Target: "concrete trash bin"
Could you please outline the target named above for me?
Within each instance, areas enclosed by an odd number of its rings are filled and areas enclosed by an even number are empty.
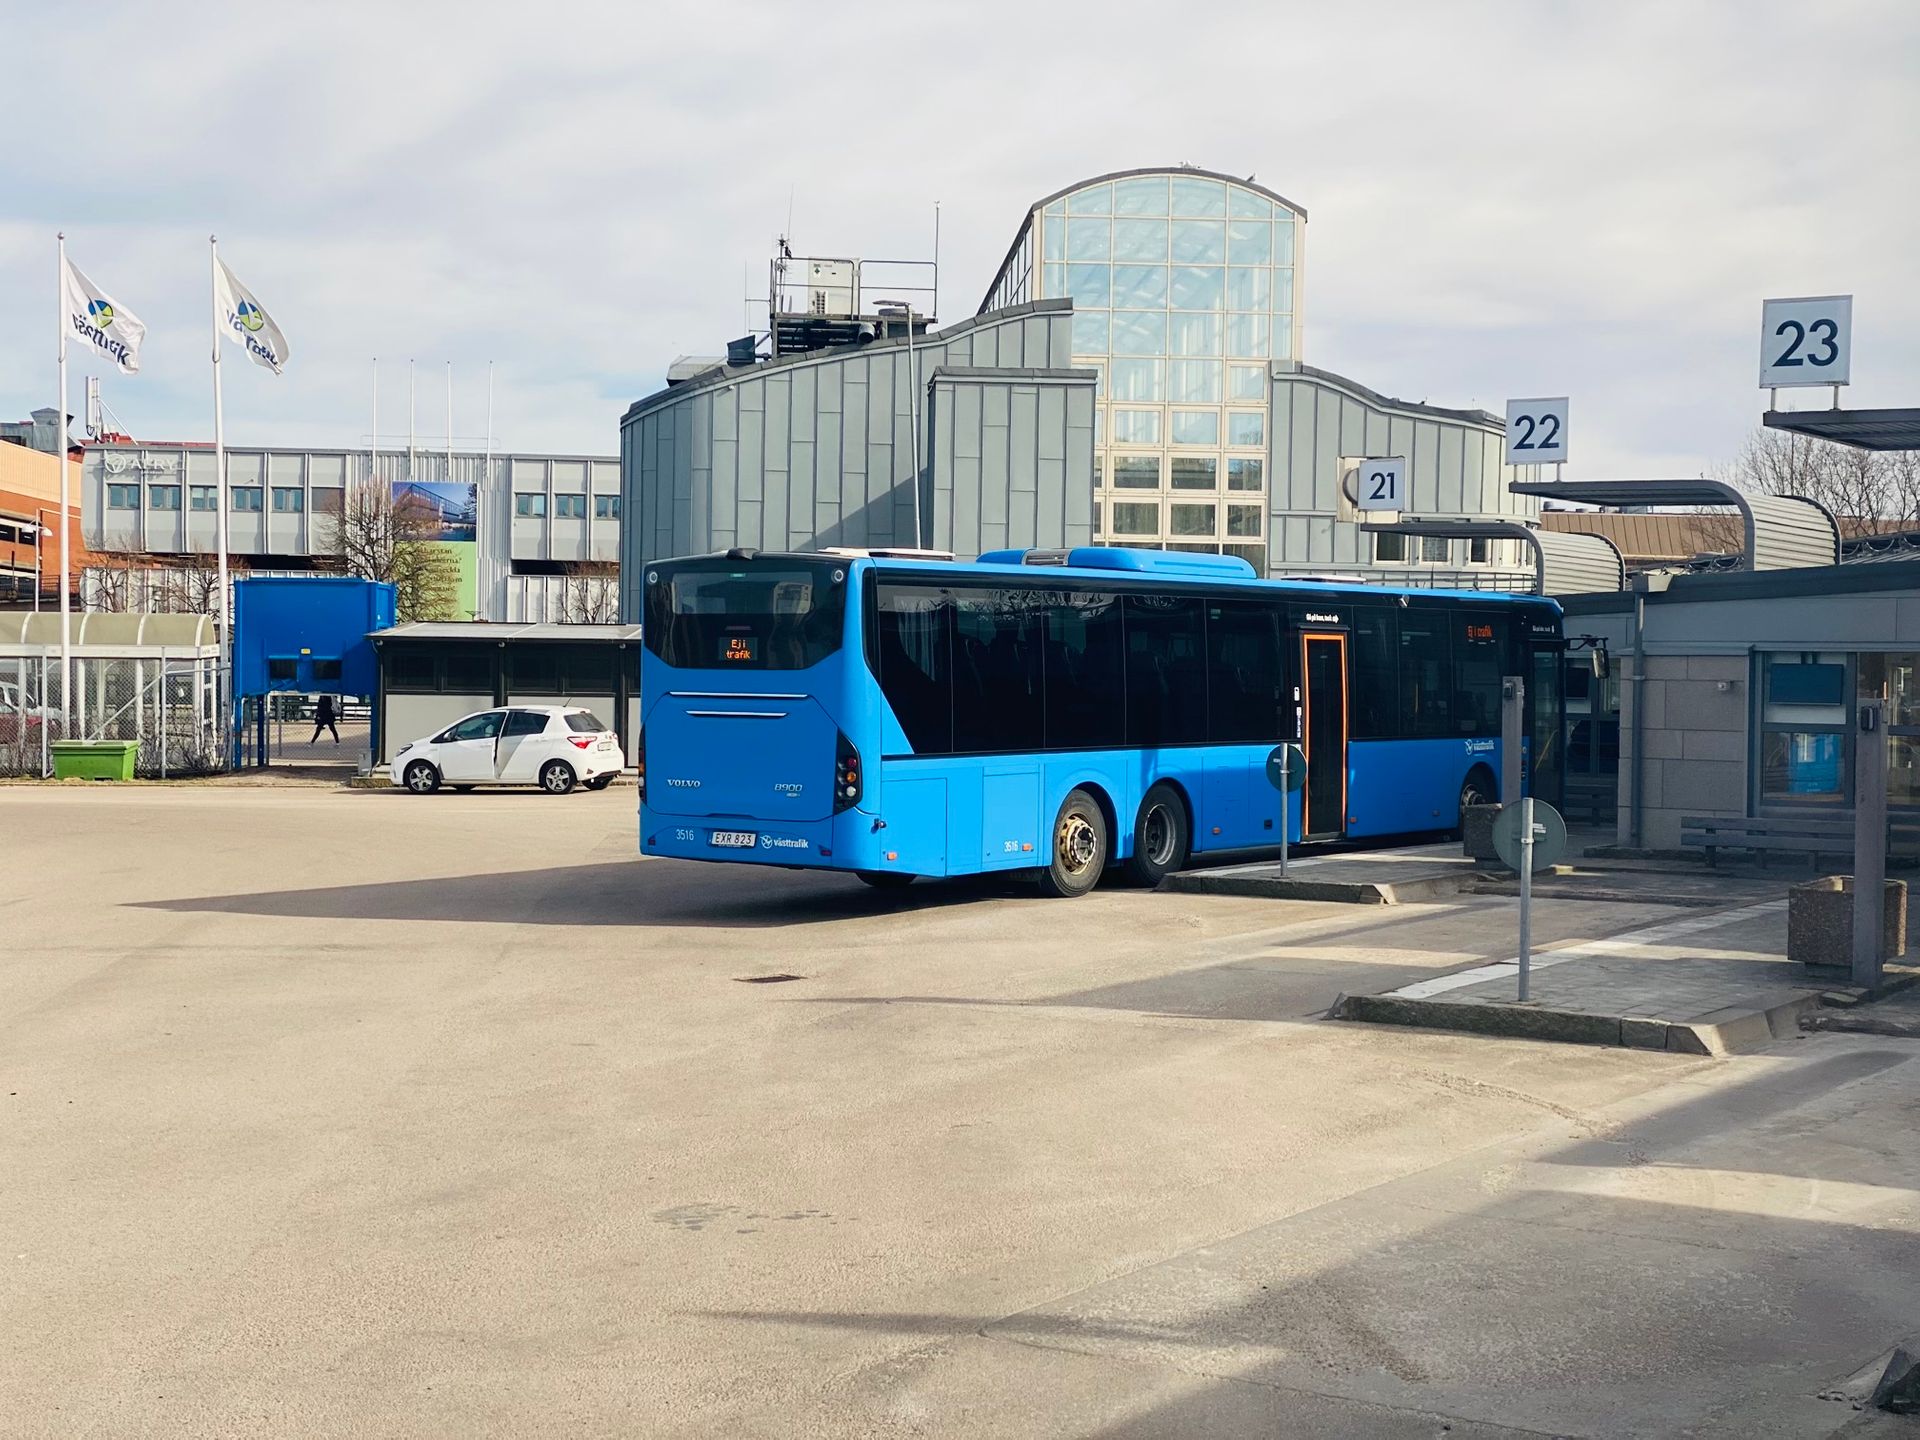
[[[1827,876],[1793,885],[1789,891],[1787,958],[1817,969],[1851,970],[1854,905],[1854,881],[1852,876]],[[1906,953],[1907,883],[1901,880],[1886,880],[1883,887],[1882,934],[1882,959],[1896,959]]]
[[[50,742],[54,776],[62,780],[74,778],[129,781],[133,779],[139,741],[102,741],[56,740]]]
[[[1502,807],[1498,804],[1464,806],[1462,814],[1462,838],[1463,852],[1466,857],[1478,861],[1496,861],[1498,857],[1493,841],[1493,827]]]

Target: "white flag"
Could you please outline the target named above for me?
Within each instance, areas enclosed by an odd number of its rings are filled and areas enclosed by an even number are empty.
[[[242,346],[254,362],[280,374],[290,353],[283,333],[251,293],[233,274],[223,261],[216,261],[215,300],[227,338]]]
[[[65,261],[62,277],[63,307],[72,336],[100,356],[113,362],[123,374],[132,375],[139,370],[139,349],[146,331],[145,325],[129,310],[117,304],[74,266],[71,261]]]

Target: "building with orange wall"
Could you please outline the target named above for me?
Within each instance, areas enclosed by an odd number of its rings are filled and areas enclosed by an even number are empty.
[[[82,541],[81,512],[81,466],[75,461],[0,439],[0,608],[30,608],[36,603],[35,578],[39,573],[39,605],[56,609],[59,602],[61,465],[68,470],[69,498],[66,521],[70,551],[67,584],[78,608],[78,578],[87,560]]]

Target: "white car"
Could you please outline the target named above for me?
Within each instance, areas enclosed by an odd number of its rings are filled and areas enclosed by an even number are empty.
[[[431,794],[445,785],[462,792],[483,784],[536,784],[551,794],[567,794],[579,784],[595,790],[607,787],[626,765],[617,736],[597,717],[583,709],[560,706],[522,705],[493,709],[466,716],[435,735],[403,745],[390,764],[391,783],[417,794]]]

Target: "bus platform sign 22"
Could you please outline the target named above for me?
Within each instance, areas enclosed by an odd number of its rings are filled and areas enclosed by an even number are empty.
[[[1564,463],[1568,457],[1568,432],[1569,398],[1564,396],[1528,399],[1510,399],[1507,404],[1504,463],[1515,466]]]
[[[1852,295],[1767,299],[1763,303],[1759,388],[1778,388],[1841,385],[1849,384]]]

